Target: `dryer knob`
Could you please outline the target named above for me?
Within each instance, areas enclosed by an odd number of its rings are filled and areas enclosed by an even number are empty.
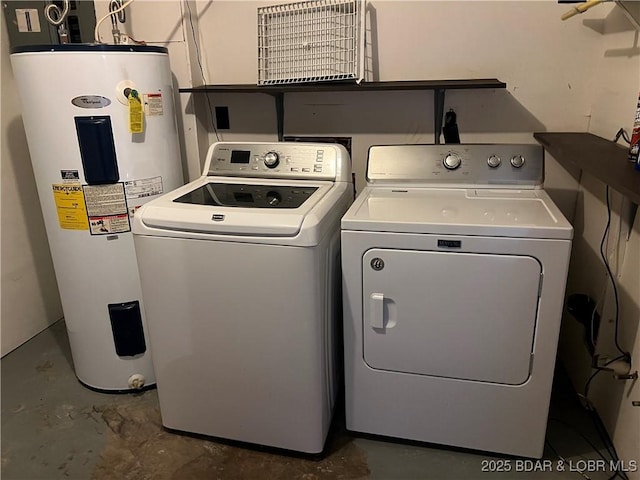
[[[279,157],[277,153],[272,151],[271,151],[266,154],[265,153],[264,162],[265,166],[269,168],[275,168],[279,163]]]
[[[501,159],[499,156],[495,155],[491,155],[487,160],[487,164],[492,168],[497,168],[501,163]]]
[[[525,161],[525,158],[521,155],[514,155],[511,159],[511,165],[516,168],[520,168],[524,165]]]
[[[450,170],[454,170],[456,169],[461,165],[462,161],[459,155],[455,153],[449,153],[444,157],[443,162],[444,167]]]

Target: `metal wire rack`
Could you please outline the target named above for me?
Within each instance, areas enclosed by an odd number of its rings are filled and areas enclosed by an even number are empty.
[[[354,79],[360,82],[364,75],[364,0],[313,0],[301,2],[262,7],[258,8],[258,85],[268,85]]]

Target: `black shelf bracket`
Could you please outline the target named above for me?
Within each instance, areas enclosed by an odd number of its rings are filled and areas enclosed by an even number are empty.
[[[444,111],[445,89],[434,89],[434,142],[436,145],[440,144],[440,140],[442,129]]]
[[[260,86],[254,84],[248,85],[205,85],[197,87],[179,89],[179,93],[261,93],[273,96],[275,102],[278,140],[282,141],[284,137],[284,98],[286,93],[315,92],[330,92],[341,91],[345,92],[370,91],[429,90],[434,90],[434,144],[440,144],[444,115],[444,103],[446,90],[457,89],[499,89],[506,88],[506,84],[495,78],[487,79],[434,80],[412,81],[399,81],[365,82],[358,84],[351,82],[337,83],[297,84]]]
[[[276,92],[272,94],[274,98],[275,102],[276,115],[277,125],[277,131],[278,141],[282,143],[284,136],[284,92]]]

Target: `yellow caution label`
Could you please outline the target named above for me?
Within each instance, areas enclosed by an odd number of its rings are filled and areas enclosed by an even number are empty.
[[[131,133],[143,133],[144,129],[144,112],[142,102],[139,93],[135,90],[132,89],[128,97],[129,115],[129,129]]]
[[[61,229],[80,230],[88,230],[89,228],[85,201],[81,184],[70,184],[52,184],[54,199]]]

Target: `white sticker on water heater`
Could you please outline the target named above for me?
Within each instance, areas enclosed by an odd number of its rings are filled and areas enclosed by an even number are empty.
[[[124,182],[126,195],[127,200],[148,197],[161,194],[163,193],[163,185],[161,176],[134,180]]]
[[[39,17],[37,9],[15,9],[18,32],[41,32]]]
[[[104,185],[83,185],[83,189],[88,217],[89,223],[89,227],[91,235],[105,235],[129,232],[130,228],[129,216],[126,201],[124,183],[120,183]]]
[[[123,182],[114,184],[100,185],[83,185],[83,190],[86,203],[87,212],[89,217],[124,214],[128,213]]]
[[[162,93],[149,93],[143,95],[145,114],[147,116],[160,116],[164,114],[163,109],[163,104]]]
[[[90,231],[91,235],[109,235],[128,232],[131,230],[130,225],[129,218],[127,214],[121,215],[101,216],[93,217],[89,217]]]
[[[61,174],[61,178],[64,183],[80,183],[79,171],[77,170],[60,170]]]

